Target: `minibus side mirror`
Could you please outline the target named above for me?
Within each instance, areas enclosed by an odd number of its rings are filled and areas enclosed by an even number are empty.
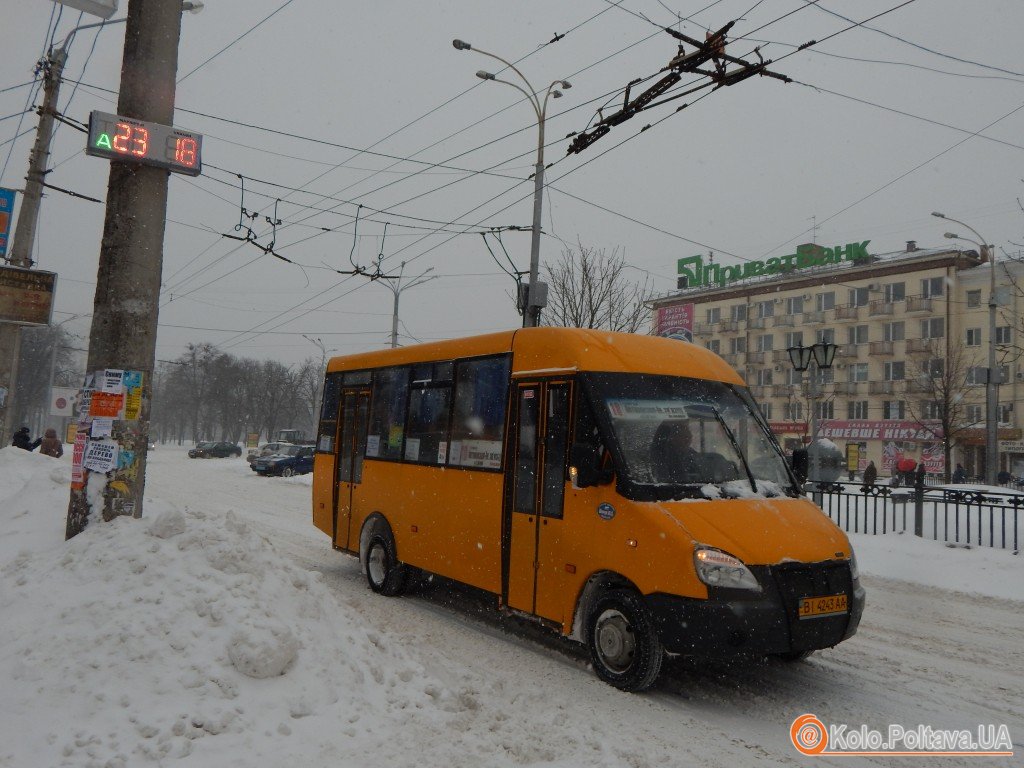
[[[611,471],[602,468],[602,453],[598,446],[584,443],[572,444],[570,451],[570,476],[574,488],[581,489],[606,483],[611,480]]]

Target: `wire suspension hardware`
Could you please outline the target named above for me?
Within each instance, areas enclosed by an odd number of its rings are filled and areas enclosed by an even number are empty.
[[[622,108],[607,117],[599,111],[599,119],[592,129],[577,133],[567,149],[567,154],[577,154],[611,131],[612,127],[619,125],[645,110],[711,86],[713,90],[734,85],[755,75],[771,77],[787,83],[792,81],[789,77],[766,69],[772,60],[764,60],[758,48],[753,49],[759,61],[751,62],[725,53],[727,34],[736,21],[731,21],[716,32],[708,32],[705,41],[700,41],[667,27],[663,30],[680,41],[677,53],[661,71],[667,74],[631,100],[631,88],[643,79],[633,80],[625,87]],[[682,79],[682,74],[696,74],[710,79],[706,82],[665,98],[661,98]],[[693,48],[688,53],[683,43]],[[685,103],[676,110],[684,108]],[[729,64],[736,65],[730,69]]]

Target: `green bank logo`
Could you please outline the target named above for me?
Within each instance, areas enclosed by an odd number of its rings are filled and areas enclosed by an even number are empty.
[[[715,264],[705,265],[701,255],[678,259],[678,274],[686,279],[686,287],[691,288],[700,286],[723,285],[748,278],[784,273],[796,270],[839,263],[845,261],[866,261],[870,259],[867,249],[869,242],[851,243],[844,246],[827,247],[811,244],[799,245],[794,254],[726,266]]]

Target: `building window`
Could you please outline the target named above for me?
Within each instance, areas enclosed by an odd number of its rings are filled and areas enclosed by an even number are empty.
[[[794,331],[785,333],[785,348],[787,348],[803,346],[803,331]]]
[[[834,309],[835,305],[835,293],[831,291],[829,292],[820,293],[816,295],[816,311],[822,311]]]
[[[773,384],[773,371],[769,368],[757,370],[757,384],[760,386],[767,386]]]
[[[746,352],[746,336],[740,336],[738,337],[734,337],[729,340],[730,346],[730,352],[733,354],[742,353]]]
[[[884,302],[889,303],[905,300],[905,283],[903,282],[887,284],[884,287]]]
[[[936,339],[944,337],[944,318],[940,317],[925,319],[921,321],[921,339]]]
[[[847,407],[848,419],[868,419],[868,401],[864,400],[859,401],[852,401],[848,402]]]
[[[774,317],[774,300],[770,300],[759,302],[755,305],[757,310],[757,317],[762,318]]]
[[[927,298],[942,297],[944,292],[945,277],[939,277],[929,278],[921,280],[921,293],[922,297]]]
[[[1000,403],[998,406],[998,420],[999,424],[1006,425],[1012,424],[1012,412],[1013,408],[1012,403]]]
[[[707,349],[717,354],[720,354],[720,339],[707,340],[706,345]]]
[[[791,385],[801,385],[803,382],[803,372],[795,370],[791,366],[786,368],[785,373],[786,373],[785,380],[786,384]]]
[[[981,385],[987,383],[987,367],[973,366],[968,369],[966,377],[966,385]]]
[[[765,420],[772,420],[772,403],[768,402],[764,402],[766,403],[761,403],[760,408]]]
[[[1012,344],[1012,328],[1009,326],[996,327],[996,344]]]
[[[943,377],[945,372],[944,359],[940,358],[930,358],[927,362],[925,370],[928,376],[934,379]]]
[[[983,411],[983,405],[966,405],[966,419],[969,424],[976,424],[980,423],[984,420]]]
[[[941,409],[939,401],[930,400],[921,402],[920,410],[923,419],[930,420],[937,420],[941,418]]]
[[[966,346],[975,347],[981,346],[981,328],[970,328],[966,330]]]
[[[773,334],[765,334],[757,337],[757,350],[761,352],[768,352],[773,350]]]
[[[731,319],[735,321],[745,321],[747,318],[747,304],[740,304],[738,305],[733,305],[730,309],[731,315]]]
[[[802,296],[796,296],[794,297],[789,297],[786,301],[786,310],[788,315],[802,314],[804,311],[804,300]]]
[[[979,308],[981,305],[981,290],[970,290],[966,292],[966,303],[968,308]]]
[[[816,403],[817,419],[834,419],[834,400],[828,400]]]
[[[817,369],[817,381],[819,385],[829,384],[834,382],[834,368],[829,368],[827,369]]]
[[[706,321],[708,325],[720,323],[721,318],[721,307],[716,307],[706,309]]]
[[[816,343],[822,343],[835,344],[835,329],[821,329],[817,331],[816,338]]]
[[[884,364],[884,380],[889,381],[902,381],[905,377],[905,361],[886,361]]]
[[[890,342],[897,341],[901,341],[905,339],[905,325],[904,321],[897,321],[884,324],[884,332],[883,339]]]
[[[868,325],[859,325],[857,326],[852,326],[848,328],[848,342],[851,344],[864,344],[868,343],[869,331]]]
[[[795,421],[799,421],[803,419],[803,411],[802,402],[796,401],[786,402],[783,405],[784,420]]]
[[[997,383],[1003,384],[1004,383],[1008,383],[1010,379],[1010,366],[1005,364],[1000,366],[999,370],[1000,378]]]
[[[855,307],[867,306],[869,299],[869,291],[867,287],[862,287],[858,288],[851,288],[849,291],[849,302],[850,306]]]
[[[865,362],[863,363],[859,363],[851,364],[848,369],[848,380],[851,382],[865,382],[869,380],[869,364]]]
[[[894,400],[890,401],[883,401],[883,419],[899,419],[901,420],[905,418],[905,402],[901,400]]]

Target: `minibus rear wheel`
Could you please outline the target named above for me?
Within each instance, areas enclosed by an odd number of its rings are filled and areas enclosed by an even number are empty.
[[[373,591],[384,596],[395,596],[402,592],[404,587],[406,574],[404,568],[397,562],[394,543],[389,530],[382,532],[378,530],[372,533],[367,541],[365,561],[368,584]]]
[[[587,642],[595,674],[604,681],[622,690],[639,692],[648,689],[658,677],[664,656],[664,650],[650,615],[639,594],[630,589],[618,589],[604,593],[596,599],[589,613],[587,624]]]

